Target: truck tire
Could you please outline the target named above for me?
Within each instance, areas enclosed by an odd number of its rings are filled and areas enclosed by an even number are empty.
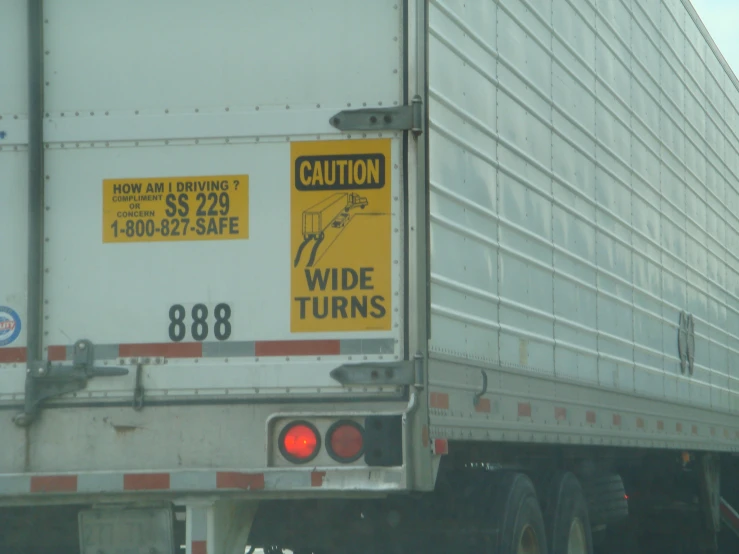
[[[581,480],[583,492],[588,502],[591,526],[618,526],[628,520],[629,514],[629,509],[623,478],[617,473],[604,473]]]
[[[499,554],[547,554],[547,541],[543,518],[534,486],[529,478],[521,473],[506,472],[500,475],[500,480],[497,484],[493,509],[493,513],[498,526]]]
[[[549,484],[544,513],[544,517],[550,554],[593,554],[593,543],[587,502],[580,483],[572,473],[564,472],[555,475]]]

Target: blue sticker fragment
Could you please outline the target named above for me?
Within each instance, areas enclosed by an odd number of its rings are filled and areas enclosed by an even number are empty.
[[[5,139],[7,135],[5,131],[0,131],[0,139]]]
[[[5,306],[0,306],[0,347],[10,344],[16,340],[20,334],[21,330],[21,321],[19,315],[12,309]]]

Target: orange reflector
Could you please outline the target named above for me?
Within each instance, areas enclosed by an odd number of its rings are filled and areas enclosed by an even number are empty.
[[[301,422],[287,426],[282,432],[280,438],[280,449],[285,457],[289,460],[297,463],[306,462],[314,458],[319,450],[320,440],[317,432],[313,426],[307,423]]]

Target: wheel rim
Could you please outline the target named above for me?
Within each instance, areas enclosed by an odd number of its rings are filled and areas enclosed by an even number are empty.
[[[587,544],[584,525],[580,519],[581,518],[575,517],[572,521],[569,532],[567,554],[587,554]]]
[[[518,547],[517,554],[541,554],[539,545],[534,528],[530,525],[525,525],[521,533]]]

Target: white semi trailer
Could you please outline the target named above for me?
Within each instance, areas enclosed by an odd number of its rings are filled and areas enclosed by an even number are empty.
[[[433,552],[462,547],[493,553],[714,552],[722,522],[737,528],[731,498],[739,498],[733,454],[739,450],[739,85],[688,0],[391,0],[239,1],[0,0],[0,219],[3,223],[0,288],[0,550],[4,552],[233,554],[248,547],[306,553]],[[306,236],[306,222],[335,196],[361,199],[361,209],[321,215],[319,237]]]

